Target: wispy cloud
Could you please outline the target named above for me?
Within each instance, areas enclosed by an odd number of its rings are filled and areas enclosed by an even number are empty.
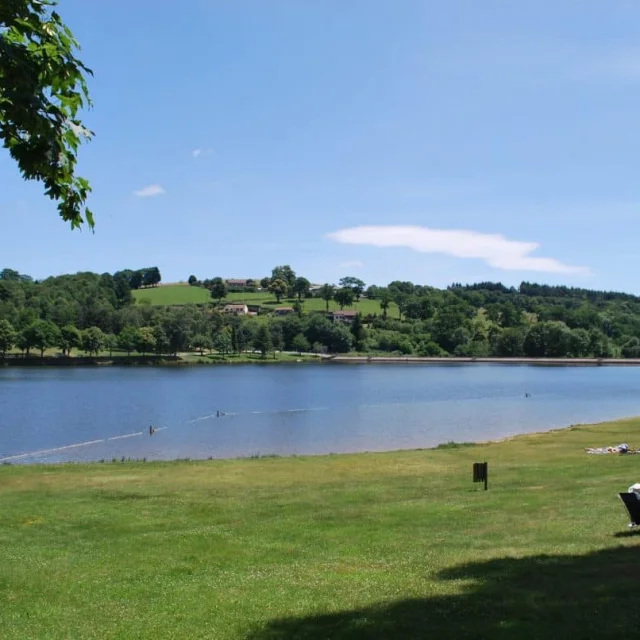
[[[535,242],[523,242],[508,239],[498,234],[488,234],[470,230],[438,229],[416,226],[361,226],[341,230],[328,234],[328,238],[341,243],[376,246],[377,247],[406,247],[418,252],[443,254],[460,258],[472,258],[484,260],[487,264],[495,268],[504,270],[527,271],[570,274],[587,274],[591,272],[585,267],[569,265],[552,258],[539,257],[530,255],[541,246]]]
[[[193,157],[196,158],[200,157],[204,155],[208,155],[213,153],[213,149],[209,148],[197,148],[191,151]]]
[[[150,185],[134,192],[134,195],[138,197],[152,197],[165,194],[166,193],[164,189],[161,185],[156,184]]]
[[[340,268],[361,268],[364,266],[362,262],[358,260],[350,260],[339,264]]]

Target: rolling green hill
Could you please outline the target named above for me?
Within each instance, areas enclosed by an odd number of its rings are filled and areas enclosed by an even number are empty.
[[[212,301],[207,289],[177,284],[144,289],[133,291],[134,297],[137,303],[149,303],[154,306],[171,305],[200,304]],[[259,305],[269,308],[273,308],[277,306],[289,306],[294,304],[295,299],[285,299],[279,304],[273,295],[263,292],[255,293],[231,293],[224,299],[223,303],[244,303],[254,305]],[[381,314],[380,303],[376,300],[363,299],[347,309],[358,309],[364,314]],[[312,298],[304,300],[304,307],[306,311],[325,311],[326,305],[324,300],[317,298]],[[398,317],[398,310],[396,305],[392,303],[388,312],[389,317]],[[331,311],[340,309],[338,305],[332,301],[328,307]]]
[[[196,304],[209,302],[211,299],[208,291],[200,287],[194,287],[187,285],[169,285],[152,288],[139,289],[132,292],[137,303],[143,303],[148,302],[153,306],[173,305]]]

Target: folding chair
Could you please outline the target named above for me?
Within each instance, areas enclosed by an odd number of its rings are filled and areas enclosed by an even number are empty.
[[[625,493],[620,493],[619,495],[626,507],[628,511],[631,522],[628,526],[631,527],[640,526],[640,499],[636,493],[630,492]]]

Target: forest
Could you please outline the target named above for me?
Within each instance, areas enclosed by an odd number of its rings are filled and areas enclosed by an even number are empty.
[[[308,282],[287,265],[275,267],[270,276],[254,282],[279,301],[293,295],[294,312],[284,317],[276,316],[272,307],[263,307],[253,315],[241,316],[224,314],[225,299],[229,294],[224,280],[220,277],[201,281],[192,276],[191,285],[207,288],[211,294],[208,303],[156,306],[135,299],[131,291],[159,286],[162,277],[157,267],[98,274],[86,272],[37,280],[11,269],[0,270],[0,354],[43,355],[53,349],[64,357],[81,351],[87,354],[167,354],[216,352],[222,354],[254,350],[266,355],[278,350],[323,353],[356,353],[372,355],[464,356],[477,357],[640,357],[640,297],[629,294],[522,282],[518,288],[491,282],[464,285],[457,282],[444,289],[397,280],[385,286],[368,286],[358,278],[343,278],[337,288],[328,283],[312,292]],[[359,312],[349,323],[335,321],[332,314],[306,303],[314,296],[334,300]],[[394,318],[388,311],[394,305]]]

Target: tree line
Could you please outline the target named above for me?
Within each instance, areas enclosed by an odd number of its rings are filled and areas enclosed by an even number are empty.
[[[397,281],[381,289],[367,290],[367,295],[383,301],[390,299],[398,305],[402,320],[397,321],[382,317],[373,319],[372,326],[380,331],[380,336],[402,353],[415,353],[426,356],[447,355],[479,357],[640,357],[640,298],[629,295],[523,283],[518,288],[506,287],[500,283],[483,283],[468,285],[455,284],[443,290]]]
[[[217,304],[174,307],[156,307],[146,304],[135,304],[131,291],[138,284],[137,274],[148,270],[125,270],[110,274],[81,273],[54,277],[39,281],[10,269],[4,269],[0,274],[0,355],[17,348],[28,356],[34,350],[43,355],[47,349],[55,348],[65,356],[78,349],[92,355],[108,351],[147,354],[175,354],[191,350],[203,352],[214,350],[223,354],[254,349],[265,355],[284,349],[323,352],[345,352],[352,349],[360,320],[356,323],[355,332],[322,316],[297,316],[279,319],[229,316],[222,313]]]
[[[296,313],[284,317],[262,316],[229,316],[221,312],[221,304],[228,292],[227,282],[221,278],[198,281],[211,291],[211,304],[176,307],[158,307],[134,302],[131,290],[141,286],[155,286],[160,274],[155,268],[119,271],[113,274],[82,273],[53,277],[38,281],[8,268],[0,272],[0,354],[16,348],[26,354],[54,348],[66,356],[78,349],[90,354],[115,351],[145,354],[174,354],[185,351],[229,353],[255,349],[265,355],[280,350],[325,353],[397,354],[430,356],[513,357],[640,357],[640,297],[627,294],[523,283],[518,287],[506,287],[500,283],[454,284],[443,290],[406,281],[394,281],[383,287],[367,285],[359,278],[345,277],[336,285],[326,283],[312,291],[309,280],[296,274],[289,265],[276,267],[256,285],[277,297],[296,296]],[[334,321],[329,314],[321,311],[305,313],[304,301],[310,296],[318,296],[327,302],[335,300],[342,306],[359,305],[363,299],[377,301],[375,313],[360,313],[349,325]]]

